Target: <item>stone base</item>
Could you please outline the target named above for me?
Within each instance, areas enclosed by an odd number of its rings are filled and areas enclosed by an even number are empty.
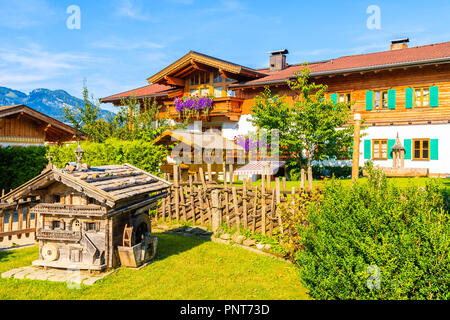
[[[107,266],[106,264],[98,265],[94,265],[78,263],[71,262],[51,261],[51,262],[43,260],[36,260],[32,262],[33,267],[34,266],[47,267],[51,268],[64,269],[75,269],[84,270],[101,271],[105,270]]]
[[[50,269],[46,270],[40,267],[28,266],[7,271],[1,274],[1,278],[9,278],[35,280],[47,281],[56,282],[66,282],[70,285],[77,284],[92,285],[99,280],[115,271],[112,271],[96,275],[92,275],[85,271],[76,271],[56,269]]]

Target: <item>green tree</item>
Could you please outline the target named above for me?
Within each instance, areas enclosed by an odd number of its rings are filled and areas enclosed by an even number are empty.
[[[96,104],[92,104],[89,100],[89,93],[88,89],[86,85],[86,80],[84,80],[83,85],[83,89],[82,93],[83,99],[83,105],[77,105],[73,108],[72,108],[65,104],[64,113],[65,117],[72,125],[75,129],[85,132],[90,139],[98,142],[104,140],[105,132],[104,128],[106,124],[105,121],[100,121],[100,107]],[[94,100],[93,95],[90,99]]]
[[[252,108],[253,113],[252,122],[260,128],[270,129],[278,129],[280,133],[280,153],[289,155],[289,166],[297,168],[309,168],[314,160],[318,161],[333,157],[342,158],[349,158],[353,134],[353,126],[348,125],[351,115],[350,103],[335,103],[324,98],[329,87],[322,84],[316,84],[310,81],[310,70],[305,63],[300,73],[295,73],[296,79],[292,81],[288,80],[287,82],[291,90],[295,91],[297,97],[292,105],[287,104],[284,97],[281,98],[277,95],[272,96],[270,91],[267,87],[264,92],[255,99],[255,103]]]

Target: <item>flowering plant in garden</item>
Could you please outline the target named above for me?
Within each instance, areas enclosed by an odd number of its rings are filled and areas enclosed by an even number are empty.
[[[181,114],[200,114],[201,112],[208,113],[209,109],[212,108],[213,102],[213,96],[204,96],[200,97],[196,96],[189,96],[185,97],[176,98],[174,101],[176,111]]]

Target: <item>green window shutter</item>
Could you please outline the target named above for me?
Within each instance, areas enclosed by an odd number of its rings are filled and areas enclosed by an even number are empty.
[[[412,156],[412,140],[410,139],[404,139],[405,156],[404,159],[407,160],[411,160]]]
[[[389,90],[388,91],[388,109],[395,109],[396,107],[396,91],[395,89],[391,89]]]
[[[331,100],[335,105],[337,102],[337,93],[332,93],[331,96]]]
[[[438,107],[439,103],[439,101],[438,86],[433,86],[431,87],[430,88],[430,107]]]
[[[388,142],[388,159],[392,159],[393,158],[392,151],[392,147],[395,145],[396,139],[389,139]]]
[[[366,110],[373,110],[373,91],[366,91]]]
[[[371,140],[364,140],[364,159],[371,159],[371,144],[372,144]]]
[[[413,94],[414,96],[413,88],[407,88],[405,91],[405,108],[409,109],[413,108]]]
[[[438,160],[438,139],[430,139],[430,160]]]

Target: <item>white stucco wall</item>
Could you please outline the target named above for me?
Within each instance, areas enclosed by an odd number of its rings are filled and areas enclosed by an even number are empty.
[[[431,173],[450,174],[450,124],[430,124],[426,125],[415,125],[393,126],[379,126],[369,127],[360,133],[366,133],[366,135],[361,137],[360,152],[360,164],[361,166],[369,160],[364,159],[364,140],[381,139],[395,139],[398,133],[400,139],[403,145],[405,139],[438,139],[438,160],[430,160],[426,161],[410,160],[405,159],[405,168],[428,168]],[[386,160],[373,160],[374,165],[378,165],[384,167],[393,167],[393,159],[388,159]]]
[[[239,121],[237,122],[224,122],[223,124],[222,135],[226,138],[230,140],[233,140],[235,136],[240,135],[245,135],[249,133],[249,132],[253,132],[257,129],[249,120],[252,116],[247,114],[245,115],[241,115]]]

